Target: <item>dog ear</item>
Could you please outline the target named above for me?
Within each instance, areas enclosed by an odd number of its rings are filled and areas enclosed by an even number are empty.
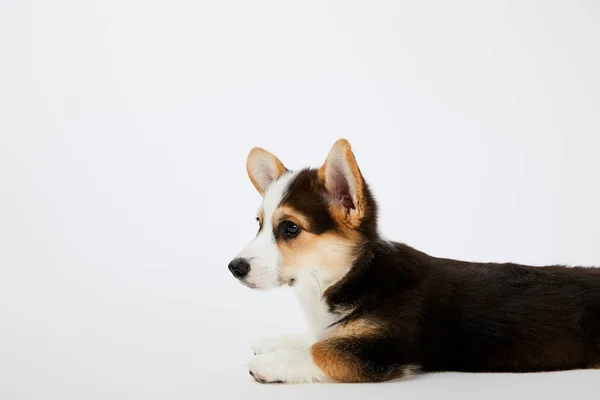
[[[318,172],[319,177],[323,182],[329,198],[331,207],[334,217],[338,218],[342,223],[347,223],[353,226],[357,226],[360,222],[365,210],[364,188],[365,186],[363,178],[356,161],[349,142],[344,139],[340,139],[334,144],[329,153],[325,162]]]
[[[263,195],[269,185],[287,171],[286,167],[281,162],[278,158],[269,152],[259,147],[255,147],[250,152],[247,158],[246,168],[249,177],[252,183],[260,194]]]

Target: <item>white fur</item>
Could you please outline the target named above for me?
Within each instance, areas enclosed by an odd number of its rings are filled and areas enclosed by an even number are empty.
[[[256,355],[263,354],[279,350],[300,350],[309,348],[313,342],[307,335],[286,335],[283,336],[267,338],[254,342],[251,348]]]
[[[318,341],[325,338],[329,326],[342,317],[340,315],[332,314],[323,298],[323,291],[329,286],[318,278],[318,273],[314,272],[312,276],[298,276],[294,288],[296,294],[300,304],[306,316],[309,328],[309,334],[314,341]]]
[[[296,174],[292,172],[286,172],[268,186],[264,194],[262,206],[263,214],[263,225],[260,232],[237,257],[243,258],[249,261],[250,265],[250,271],[243,282],[249,286],[259,289],[270,289],[281,285],[280,272],[280,264],[281,256],[274,237],[273,232],[272,218],[280,203],[290,183]]]
[[[254,357],[248,364],[249,372],[258,380],[262,382],[308,383],[315,382],[323,382],[329,379],[314,362],[309,348],[302,350],[279,350],[265,354],[261,354]]]
[[[325,382],[329,380],[319,367],[315,364],[310,353],[310,345],[326,338],[330,325],[338,320],[341,316],[330,312],[322,296],[322,291],[328,287],[328,282],[318,278],[318,273],[298,274],[294,288],[307,319],[310,333],[308,337],[298,336],[285,336],[278,338],[269,338],[255,342],[252,348],[257,356],[249,363],[249,369],[258,381],[273,382],[279,381],[287,383]]]
[[[280,167],[281,165],[279,160],[272,154],[262,149],[256,148],[249,154],[247,162],[247,170],[250,176],[254,178],[256,184],[260,187],[262,192],[277,178],[281,172]]]

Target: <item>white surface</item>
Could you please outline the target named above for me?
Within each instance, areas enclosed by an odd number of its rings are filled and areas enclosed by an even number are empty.
[[[600,389],[600,370],[530,375],[439,374],[407,381],[373,385],[263,386],[252,381],[245,368],[254,339],[304,329],[299,309],[289,290],[258,294],[238,284],[230,275],[226,264],[255,234],[254,213],[260,199],[244,173],[246,153],[257,144],[275,152],[287,166],[320,165],[336,138],[350,139],[361,167],[380,200],[384,233],[434,255],[474,260],[532,263],[600,264],[600,51],[600,5],[592,1],[435,2],[213,1],[51,1],[2,0],[0,12],[0,399],[48,399],[369,398],[575,398]]]

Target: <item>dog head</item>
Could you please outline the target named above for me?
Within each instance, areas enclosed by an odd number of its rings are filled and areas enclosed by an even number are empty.
[[[262,202],[257,212],[258,234],[228,265],[233,275],[249,288],[268,289],[284,285],[290,285],[303,280],[316,280],[321,287],[333,284],[345,275],[370,239],[376,237],[376,205],[362,176],[348,141],[341,139],[334,144],[320,169],[288,170],[276,156],[261,148],[253,148],[247,157],[247,170],[250,180],[262,197]]]

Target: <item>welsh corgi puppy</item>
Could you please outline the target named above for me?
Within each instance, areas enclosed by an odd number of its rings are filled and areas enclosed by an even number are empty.
[[[377,205],[362,175],[348,141],[341,139],[334,144],[320,169],[288,170],[276,156],[260,148],[252,148],[247,159],[247,170],[250,180],[263,199],[257,214],[258,234],[229,264],[229,271],[245,286],[256,289],[290,286],[296,293],[308,319],[309,334],[304,337],[286,336],[261,340],[252,345],[256,356],[248,364],[250,375],[260,382],[376,382],[405,377],[418,372],[441,371],[490,372],[537,372],[600,367],[600,269],[559,266],[536,267],[507,263],[474,263],[434,257],[401,243],[384,240],[380,235],[377,224]]]

